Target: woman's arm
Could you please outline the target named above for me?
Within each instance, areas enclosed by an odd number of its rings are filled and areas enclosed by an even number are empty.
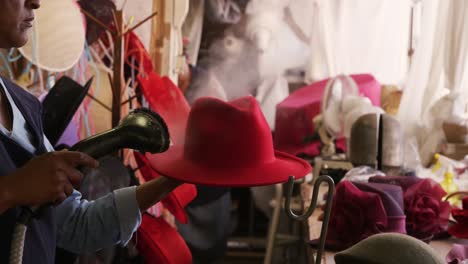
[[[93,201],[88,201],[81,199],[81,194],[77,191],[57,207],[58,246],[74,253],[88,253],[117,244],[125,245],[130,239],[141,223],[141,213],[165,197],[175,188],[180,185],[180,183],[161,176],[160,178],[150,181],[137,187],[130,187],[119,189],[105,196]]]
[[[136,192],[136,197],[140,210],[141,211],[145,211],[150,207],[156,203],[163,199],[171,192],[181,184],[180,182],[164,177],[160,177],[141,185],[137,187]]]

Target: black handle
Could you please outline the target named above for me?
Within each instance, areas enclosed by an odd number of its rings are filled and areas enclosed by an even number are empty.
[[[170,139],[168,129],[163,119],[157,113],[145,108],[140,108],[132,112],[122,120],[119,126],[83,140],[71,147],[70,150],[82,152],[87,154],[96,159],[100,158],[124,148],[128,148],[138,150],[142,152],[160,153],[166,151],[169,147]],[[17,221],[27,225],[34,215],[42,207],[35,207],[25,208],[20,215]]]

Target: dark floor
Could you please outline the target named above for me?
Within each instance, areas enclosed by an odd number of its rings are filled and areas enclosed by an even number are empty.
[[[234,215],[237,227],[229,240],[228,246],[229,250],[224,258],[216,264],[263,264],[265,253],[266,240],[269,223],[269,219],[261,212],[253,206],[250,191],[247,189],[232,189],[232,196],[234,203],[233,207],[238,209]],[[287,248],[280,246],[275,247],[273,263],[301,263],[299,254],[303,253],[296,244],[292,244]],[[280,221],[281,225],[278,230],[280,233],[292,235],[291,228],[294,225],[289,222],[285,215],[282,216]],[[289,262],[285,259],[286,254],[289,258]],[[244,243],[250,245],[245,247]],[[299,232],[297,230],[292,233]],[[232,246],[237,244],[237,246]]]
[[[263,259],[257,259],[243,258],[239,258],[225,257],[227,258],[223,260],[219,263],[222,264],[263,264]]]

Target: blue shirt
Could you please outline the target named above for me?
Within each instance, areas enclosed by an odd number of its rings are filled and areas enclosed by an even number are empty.
[[[75,253],[90,253],[117,244],[126,245],[141,222],[141,215],[138,204],[136,200],[136,188],[135,186],[117,190],[105,196],[93,201],[89,201],[82,199],[81,193],[75,190],[64,202],[57,206],[57,246]],[[36,151],[31,142],[33,137],[27,128],[26,121],[14,102],[0,77],[0,84],[12,109],[13,119],[12,130],[10,131],[0,124],[0,132],[14,140],[23,147],[32,153]],[[55,150],[44,135],[44,142],[46,149],[50,152]]]

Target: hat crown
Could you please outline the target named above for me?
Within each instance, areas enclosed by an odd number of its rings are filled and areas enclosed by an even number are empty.
[[[199,163],[203,163],[213,167],[218,167],[235,168],[240,166],[244,167],[261,163],[273,162],[275,158],[271,132],[267,122],[255,98],[251,96],[246,96],[230,102],[226,102],[212,98],[202,98],[196,101],[192,108],[187,125],[184,154],[186,158]]]

